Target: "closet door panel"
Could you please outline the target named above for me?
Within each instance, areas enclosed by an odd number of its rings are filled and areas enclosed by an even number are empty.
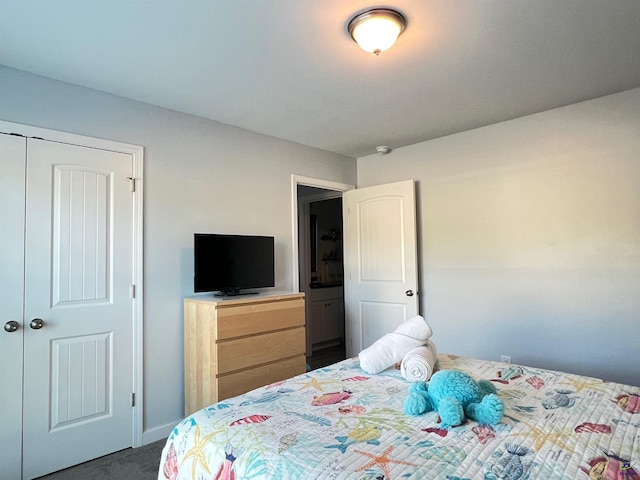
[[[52,247],[53,267],[52,272],[53,306],[58,306],[89,302],[108,302],[110,298],[110,271],[109,265],[111,257],[109,236],[111,231],[110,200],[112,176],[108,173],[68,166],[55,166],[53,172],[54,193],[53,198],[53,242]]]
[[[132,333],[133,301],[130,294],[133,277],[133,252],[131,246],[133,235],[133,198],[127,178],[132,176],[133,159],[130,155],[89,148],[29,139],[27,146],[27,180],[25,256],[25,316],[28,322],[35,318],[43,319],[43,328],[25,330],[24,365],[25,390],[24,394],[23,459],[25,476],[32,478],[131,446],[132,442],[132,411],[131,404],[133,361],[131,337]]]
[[[24,332],[23,313],[24,250],[25,154],[26,139],[22,137],[0,134],[0,323],[11,330],[11,322],[16,322],[17,330],[8,333],[3,327],[0,331],[0,414],[2,418],[0,431],[1,477],[19,479],[21,475],[22,405],[23,337]]]

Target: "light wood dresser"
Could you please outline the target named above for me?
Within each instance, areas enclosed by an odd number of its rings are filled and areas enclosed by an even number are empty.
[[[258,387],[279,381],[306,372],[305,339],[305,320],[304,293],[289,294],[263,294],[256,296],[228,299],[218,299],[214,297],[192,297],[184,299],[185,411],[185,416],[224,399],[244,393]]]

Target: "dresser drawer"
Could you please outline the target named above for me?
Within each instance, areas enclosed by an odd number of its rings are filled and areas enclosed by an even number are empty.
[[[252,367],[305,353],[305,331],[303,327],[268,333],[261,335],[242,338],[219,342],[217,346],[218,375]]]
[[[298,356],[262,366],[221,376],[218,379],[218,400],[220,400],[239,395],[259,387],[273,383],[304,373],[306,370],[306,358],[303,354]]]
[[[304,298],[297,298],[288,300],[261,302],[256,302],[244,305],[219,305],[217,315],[217,340],[223,340],[299,326],[304,326],[305,321],[304,310]]]

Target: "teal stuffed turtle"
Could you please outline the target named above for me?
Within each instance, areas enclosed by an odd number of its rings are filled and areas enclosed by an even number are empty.
[[[462,424],[466,417],[477,421],[482,424],[495,425],[502,419],[504,412],[504,406],[502,401],[496,394],[496,388],[492,383],[486,380],[475,381],[472,377],[464,372],[456,370],[441,370],[433,374],[429,382],[414,382],[409,388],[409,393],[404,405],[404,412],[409,415],[416,416],[431,411],[436,411],[439,415],[444,429]]]

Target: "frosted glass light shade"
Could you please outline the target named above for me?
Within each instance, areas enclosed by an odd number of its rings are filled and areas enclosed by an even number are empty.
[[[373,53],[377,55],[391,47],[404,30],[406,22],[404,16],[395,10],[383,9],[372,9],[356,16],[349,22],[348,29],[351,36],[363,50]]]

